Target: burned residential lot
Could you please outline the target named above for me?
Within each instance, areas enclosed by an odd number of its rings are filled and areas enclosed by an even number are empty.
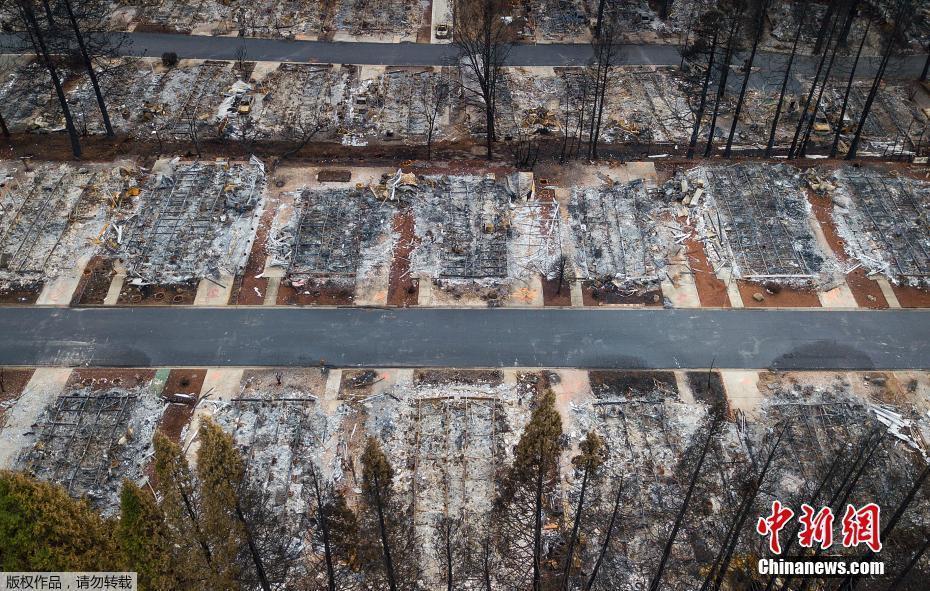
[[[335,524],[331,540],[336,578],[348,585],[379,587],[386,582],[371,486],[372,444],[390,466],[388,480],[379,484],[391,549],[406,562],[394,573],[404,588],[485,588],[488,576],[494,589],[524,588],[533,579],[534,533],[538,527],[540,576],[545,585],[557,585],[567,571],[570,588],[638,589],[660,576],[664,587],[691,588],[720,578],[721,588],[739,589],[768,584],[755,570],[756,559],[768,555],[768,541],[754,532],[756,519],[769,513],[773,499],[798,510],[801,503],[833,507],[840,515],[847,504],[881,503],[884,526],[899,509],[901,517],[882,533],[887,574],[902,572],[927,532],[927,497],[918,492],[926,479],[926,448],[930,430],[930,384],[925,374],[910,372],[829,373],[529,370],[360,369],[38,370],[5,407],[5,467],[17,466],[89,499],[105,515],[118,511],[118,484],[124,477],[163,493],[168,482],[152,479],[155,431],[176,441],[194,467],[192,486],[200,487],[204,426],[217,425],[229,436],[243,463],[242,506],[276,584],[327,584],[318,501],[339,508],[338,519],[356,523],[351,540]],[[793,523],[782,533],[782,543],[792,555],[800,552]],[[927,571],[922,557],[903,580],[913,586]],[[254,561],[245,553],[239,563],[244,579],[254,577]],[[859,580],[860,588],[885,588],[888,578]],[[677,522],[669,556],[662,555]],[[850,557],[864,554],[862,547],[842,552]],[[370,551],[372,560],[359,561],[355,555]],[[542,520],[533,518],[538,501]]]
[[[471,165],[455,173],[442,166],[325,168],[287,165],[268,172],[264,162],[254,157],[247,161],[162,158],[145,166],[133,161],[79,165],[34,161],[2,162],[6,174],[0,193],[0,292],[5,303],[102,304],[358,304],[414,306],[666,305],[676,307],[715,306],[711,291],[726,291],[730,304],[858,307],[884,283],[908,306],[920,304],[927,288],[928,183],[911,167],[827,166],[808,168],[760,163],[685,166],[648,163],[566,167],[553,176]]]

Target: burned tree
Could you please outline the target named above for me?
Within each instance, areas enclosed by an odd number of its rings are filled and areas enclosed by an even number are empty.
[[[731,154],[733,140],[739,120],[750,79],[755,58],[758,46],[763,34],[767,9],[768,9],[769,0],[759,0],[755,4],[755,9],[756,13],[754,20],[752,48],[748,59],[745,65],[745,72],[739,95],[737,102],[725,148],[724,157],[729,158]]]
[[[449,81],[439,74],[422,77],[418,92],[418,99],[422,107],[427,125],[426,147],[427,151],[427,160],[431,160],[433,139],[439,115],[447,108],[450,91]]]
[[[512,34],[504,18],[508,4],[503,0],[455,0],[453,4],[453,17],[456,27],[453,44],[458,48],[463,90],[482,101],[485,114],[485,123],[487,158],[491,160],[493,153],[493,144],[496,140],[495,123],[499,87],[503,82],[503,68],[512,44]]]
[[[570,581],[571,571],[575,545],[578,539],[579,529],[583,515],[585,496],[589,486],[589,482],[597,478],[599,469],[604,462],[604,445],[602,439],[592,430],[580,444],[580,454],[571,460],[576,470],[582,472],[582,480],[567,549],[564,570],[563,568],[561,588],[565,591],[571,588]]]
[[[17,5],[24,22],[26,33],[40,61],[46,68],[50,76],[63,113],[71,144],[72,152],[75,158],[81,158],[81,146],[70,109],[63,88],[56,64],[46,40],[46,32],[36,15],[32,0],[17,0]],[[50,12],[46,17],[51,18]]]
[[[695,468],[691,475],[685,495],[663,549],[659,564],[649,586],[649,591],[658,591],[661,587],[662,578],[678,533],[686,516],[696,487],[702,473],[704,464],[713,443],[720,431],[723,422],[722,409],[712,409],[706,428],[706,436],[698,452]]]
[[[708,157],[712,154],[717,120],[726,90],[730,67],[733,57],[738,47],[738,33],[743,10],[742,4],[737,0],[734,5],[722,8],[721,15],[729,21],[728,26],[727,43],[721,68],[720,78],[714,104],[714,108],[712,113],[704,156]]]
[[[537,591],[544,589],[543,558],[543,535],[549,495],[558,481],[559,456],[561,449],[560,441],[562,433],[561,417],[555,407],[555,396],[551,390],[547,390],[538,401],[527,426],[514,450],[514,461],[505,479],[497,503],[497,512],[500,520],[499,547],[506,565],[505,572],[498,574],[517,586],[525,586]]]
[[[897,3],[894,31],[889,35],[886,47],[872,83],[870,90],[864,105],[854,134],[847,152],[846,159],[851,160],[855,159],[863,130],[871,110],[872,105],[883,81],[888,64],[894,52],[899,35],[906,29],[906,20],[912,8],[909,0],[901,0]]]
[[[587,155],[589,159],[596,159],[598,154],[597,148],[603,123],[604,106],[608,95],[608,91],[612,84],[613,71],[619,60],[620,52],[619,41],[620,27],[614,10],[609,10],[606,21],[598,27],[598,33],[592,41],[594,57],[590,66],[590,77],[593,82],[592,100],[588,120],[588,150]]]
[[[846,88],[840,113],[836,123],[837,127],[833,142],[831,146],[830,157],[835,158],[837,154],[840,141],[844,126],[845,115],[847,111],[848,103],[859,61],[871,26],[871,20],[870,20],[861,41],[853,64],[850,70],[850,73]]]
[[[414,541],[409,513],[402,509],[393,489],[394,470],[376,438],[369,437],[362,455],[361,502],[359,514],[363,543],[361,551],[361,563],[373,582],[378,582],[378,588],[386,588],[392,591],[412,588],[419,575],[419,567],[415,558]]]
[[[804,18],[806,14],[806,7],[803,12],[799,15],[797,30],[794,39],[790,56],[785,70],[777,104],[764,154],[766,158],[770,157],[775,143],[777,130],[783,108],[785,96],[790,78],[792,68],[797,52],[799,42],[804,24]]]
[[[708,92],[713,73],[715,57],[717,52],[719,35],[719,27],[715,26],[715,11],[703,14],[699,24],[701,30],[713,30],[709,47],[705,40],[705,36],[699,33],[696,39],[694,47],[690,50],[699,55],[704,51],[708,52],[707,62],[701,86],[699,103],[694,113],[694,123],[687,154],[688,159],[692,159],[695,153],[706,108]]]

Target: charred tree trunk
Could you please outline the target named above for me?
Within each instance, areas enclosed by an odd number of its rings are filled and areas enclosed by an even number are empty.
[[[930,53],[928,53],[928,56],[924,66],[920,77],[920,81],[926,81],[929,73],[930,73]],[[930,51],[930,48],[927,49]]]
[[[4,117],[0,113],[0,130],[5,138],[10,138],[10,133]]]
[[[102,117],[107,136],[113,137],[114,133],[105,102],[92,61],[91,57],[88,52],[83,35],[73,11],[70,0],[62,0],[67,11],[69,19],[81,52],[85,67],[90,78]]]
[[[726,555],[714,581],[713,590],[719,591],[730,566],[743,526],[752,511],[753,505],[766,475],[777,452],[781,441],[787,429],[787,422],[782,428],[773,446],[759,475],[752,483],[751,492],[747,496],[732,533],[731,538],[727,546]]]
[[[797,49],[803,25],[803,16],[802,14],[801,22],[798,27],[789,59],[784,76],[776,109],[769,137],[764,155],[766,158],[770,157],[775,141],[777,129],[781,114],[788,83],[790,78],[790,73],[797,53]]]
[[[565,566],[563,572],[561,588],[564,591],[570,590],[570,582],[571,568],[575,543],[577,539],[586,491],[589,477],[590,465],[587,465],[583,475],[581,489],[578,502],[576,508],[574,521],[569,540]]]
[[[754,38],[750,56],[746,65],[746,70],[735,110],[724,153],[724,158],[729,158],[731,155],[732,144],[738,123],[750,77],[759,42],[762,36],[766,12],[766,3],[762,2],[759,7],[758,23]]]
[[[738,17],[734,15],[732,18],[732,22],[724,61],[722,65],[721,76],[715,101],[713,113],[711,120],[708,138],[704,153],[704,157],[709,157],[712,152],[717,119],[719,114],[719,111],[726,88],[730,66],[734,50],[735,39],[738,26]]]
[[[865,103],[855,132],[846,156],[847,161],[855,159],[863,130],[872,106],[883,79],[888,62],[893,52],[894,43],[893,38],[888,41],[888,46],[883,57],[872,84],[869,94]]]
[[[394,568],[386,526],[383,503],[381,496],[380,485],[376,476],[375,478],[374,487],[379,529],[380,540],[382,547],[383,558],[385,569],[390,591],[397,591],[397,586]]]
[[[806,151],[811,134],[816,121],[816,117],[819,110],[823,95],[831,75],[834,62],[839,45],[838,39],[834,44],[829,63],[824,75],[822,84],[813,108],[813,113],[809,120],[801,143],[798,151],[800,156],[806,155]]]
[[[908,562],[904,569],[902,571],[888,587],[886,591],[897,591],[905,580],[907,576],[914,567],[930,547],[930,536],[928,536],[922,545]]]
[[[41,29],[36,18],[32,5],[26,0],[19,0],[18,4],[24,18],[30,36],[38,56],[46,67],[52,80],[65,119],[66,127],[70,138],[73,156],[78,160],[81,156],[81,146],[68,103],[60,80],[58,76],[57,69],[48,49]]]
[[[830,42],[828,41],[827,46],[827,50],[823,52],[820,60],[809,92],[796,128],[794,136],[789,150],[788,159],[795,158],[797,146],[808,117],[811,104],[815,92],[816,92],[827,56],[829,52]],[[836,25],[834,20],[829,39],[832,40]],[[813,113],[810,117],[815,117],[817,113]],[[822,84],[826,85],[826,79]]]
[[[543,478],[544,463],[542,460],[542,454],[540,454],[540,461],[536,477],[534,505],[534,521],[533,564],[533,580],[532,587],[533,591],[541,591],[541,565],[542,543],[542,512]]]
[[[721,421],[720,417],[714,417],[713,422],[709,427],[707,436],[702,447],[695,469],[691,477],[686,494],[681,507],[677,515],[668,539],[664,547],[658,568],[649,586],[649,591],[659,591],[663,573],[679,530],[689,507],[691,499],[713,439],[717,433]]]
[[[702,87],[702,91],[698,110],[696,114],[691,138],[687,155],[687,159],[693,159],[699,137],[701,122],[705,111],[708,88],[712,73],[716,50],[717,50],[718,32],[715,30],[712,43],[710,57],[709,55],[707,70]]]
[[[891,535],[904,513],[908,508],[930,474],[930,466],[926,466],[914,483],[906,496],[898,506],[891,518],[881,532],[880,537],[885,540]],[[851,591],[855,586],[855,582],[857,578],[855,575],[848,575],[837,589],[840,591]],[[860,556],[857,560],[863,562],[871,560],[876,553],[870,548],[866,553]]]
[[[328,591],[336,591],[335,573],[329,534],[329,527],[328,518],[324,509],[318,475],[315,467],[311,465],[311,475],[313,480],[314,492],[317,503],[317,513],[320,525],[324,550],[324,555],[327,572]]]
[[[271,586],[266,573],[263,562],[255,542],[251,527],[245,517],[237,498],[235,509],[236,516],[243,528],[250,556],[254,564],[260,585],[263,591],[271,591]]]
[[[844,120],[848,105],[848,101],[851,91],[858,65],[868,34],[871,24],[870,20],[859,46],[850,74],[845,92],[840,114],[838,120],[836,133],[831,148],[830,157],[835,158],[837,154],[843,128]]]
[[[585,591],[590,591],[595,583],[599,569],[602,563],[608,549],[619,510],[622,492],[622,481],[618,486],[612,512],[604,539],[601,546],[590,576],[585,586]]]

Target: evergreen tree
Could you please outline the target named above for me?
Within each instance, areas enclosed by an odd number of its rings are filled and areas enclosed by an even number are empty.
[[[5,571],[102,571],[115,570],[114,558],[115,554],[110,525],[86,501],[72,499],[61,486],[36,480],[22,473],[3,471],[0,475],[0,568]]]
[[[120,519],[115,529],[115,541],[119,551],[120,569],[138,572],[138,581],[140,588],[153,591],[170,591],[181,587],[181,582],[175,575],[174,562],[172,552],[175,543],[171,538],[164,518],[152,495],[130,481],[124,480],[120,498]]]
[[[555,408],[555,395],[548,389],[539,400],[528,424],[515,448],[513,464],[506,478],[497,504],[501,522],[499,546],[506,563],[505,570],[500,575],[510,579],[520,586],[525,582],[535,591],[542,589],[544,584],[542,568],[543,556],[543,529],[547,507],[547,499],[557,484],[562,431],[561,417]],[[532,571],[527,573],[528,564]]]
[[[418,577],[419,571],[409,513],[402,508],[394,493],[393,486],[394,472],[377,439],[369,437],[362,455],[362,489],[360,513],[363,529],[361,537],[367,541],[362,547],[361,564],[369,569],[372,584],[379,582],[378,588],[396,590],[413,588]]]

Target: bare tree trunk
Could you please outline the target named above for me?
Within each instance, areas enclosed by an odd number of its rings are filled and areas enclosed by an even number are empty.
[[[722,65],[721,79],[719,84],[710,125],[710,129],[707,142],[704,153],[704,157],[709,157],[712,152],[717,120],[721,103],[726,90],[726,85],[734,49],[735,38],[738,25],[738,19],[737,15],[733,15],[724,61]]]
[[[930,73],[930,53],[929,53],[920,77],[920,81],[926,81],[929,73]],[[930,48],[928,48],[928,52],[930,52]]]
[[[776,454],[787,428],[787,422],[782,428],[773,446],[759,475],[752,484],[751,494],[748,494],[738,518],[727,548],[726,554],[722,565],[717,573],[713,587],[713,591],[719,591],[730,566],[741,532],[746,520],[752,512],[753,505],[767,473]]]
[[[533,580],[532,587],[533,591],[541,591],[541,565],[542,543],[542,511],[543,477],[544,463],[540,453],[540,460],[536,478],[536,482],[534,516],[533,571]]]
[[[701,123],[705,110],[709,84],[711,78],[718,40],[718,30],[715,29],[711,48],[711,52],[708,60],[707,71],[703,82],[699,108],[696,114],[692,133],[687,154],[687,159],[693,159],[699,136]]]
[[[783,80],[779,97],[769,137],[764,155],[766,158],[770,157],[775,141],[778,125],[782,110],[788,82],[790,78],[790,74],[797,51],[798,44],[803,25],[803,14],[797,30],[792,49]]]
[[[831,75],[834,62],[839,45],[838,39],[834,44],[829,63],[825,73],[821,87],[814,105],[813,112],[810,118],[801,143],[798,152],[800,156],[806,155],[806,150],[816,119],[817,113],[819,110],[823,95]]]
[[[84,64],[90,78],[101,113],[107,136],[111,137],[115,136],[111,123],[103,95],[101,91],[91,58],[85,45],[84,38],[74,14],[70,0],[62,0],[67,11],[76,38],[83,57]]]
[[[844,120],[848,105],[848,101],[851,91],[858,65],[871,24],[870,20],[860,43],[849,77],[838,121],[836,133],[831,148],[830,157],[835,158],[838,151],[838,147],[842,132]]]
[[[917,494],[922,488],[923,484],[930,475],[930,466],[926,466],[911,488],[906,496],[898,506],[890,519],[880,533],[880,538],[884,539],[888,539],[903,515],[914,499]],[[842,584],[838,587],[839,591],[850,591],[855,588],[856,575],[847,575]],[[859,557],[856,561],[863,562],[870,561],[876,553],[870,548],[867,552]]]
[[[563,570],[561,589],[567,591],[570,587],[569,581],[571,572],[571,568],[575,544],[577,537],[581,519],[583,506],[590,470],[590,464],[585,467],[579,499],[576,508],[574,521],[569,540],[565,566]]]
[[[10,133],[8,128],[4,117],[0,113],[0,130],[5,138],[9,138],[11,134]]]
[[[35,47],[37,55],[44,63],[49,73],[62,109],[70,139],[73,154],[78,160],[81,156],[81,148],[78,136],[67,100],[53,60],[48,50],[41,30],[32,7],[27,0],[18,0],[19,7],[25,19],[28,31]]]
[[[325,562],[327,570],[328,591],[336,591],[335,574],[329,534],[329,527],[327,515],[324,509],[318,475],[315,466],[311,466],[311,475],[313,479],[314,493],[316,497],[317,505],[317,513],[320,525],[323,541]]]
[[[846,156],[847,161],[855,159],[864,126],[870,113],[871,108],[881,84],[888,63],[893,52],[894,44],[894,35],[892,35],[888,42],[888,46],[885,52],[872,84],[869,94],[863,108],[857,127]]]
[[[797,144],[805,124],[809,109],[818,85],[823,68],[825,64],[830,44],[828,40],[827,49],[823,53],[818,63],[818,67],[796,128],[792,143],[789,149],[788,159],[794,158],[796,153]],[[834,21],[829,38],[832,39],[836,26],[836,21]],[[811,117],[817,116],[815,112]]]
[[[686,514],[695,488],[703,467],[704,462],[714,437],[717,433],[721,421],[720,417],[714,417],[710,426],[695,468],[690,480],[687,491],[663,550],[659,565],[649,587],[649,591],[659,591],[663,573],[679,530]]]
[[[930,534],[928,536],[922,545],[917,551],[902,571],[888,587],[886,591],[897,591],[908,575],[913,568],[920,560],[924,554],[930,547]]]
[[[595,583],[599,569],[602,563],[608,549],[619,510],[622,492],[622,481],[618,486],[612,512],[605,536],[590,576],[585,586],[585,591],[590,591]]]
[[[840,465],[839,460],[835,455],[830,468],[808,500],[808,504],[812,506],[815,505],[825,487],[830,481]],[[802,525],[798,522],[795,526],[784,547],[783,554],[788,556],[796,541]],[[771,574],[764,591],[770,591],[773,589],[777,576]]]
[[[763,31],[766,12],[766,5],[763,1],[759,6],[758,25],[755,34],[751,51],[750,56],[746,65],[746,70],[735,110],[724,153],[724,157],[728,158],[731,156],[732,144],[741,112],[746,92],[751,75],[753,65],[757,50]]]
[[[239,503],[239,499],[237,497],[236,502],[235,510],[237,518],[241,524],[245,533],[247,544],[261,587],[263,591],[271,591],[271,586],[266,574],[265,568],[259,552],[254,540],[250,525],[246,519]]]
[[[377,476],[375,476],[374,489],[376,496],[376,502],[379,525],[379,530],[382,547],[384,563],[390,591],[397,591],[397,587],[393,563],[390,550],[390,546],[387,533],[380,488]]]

